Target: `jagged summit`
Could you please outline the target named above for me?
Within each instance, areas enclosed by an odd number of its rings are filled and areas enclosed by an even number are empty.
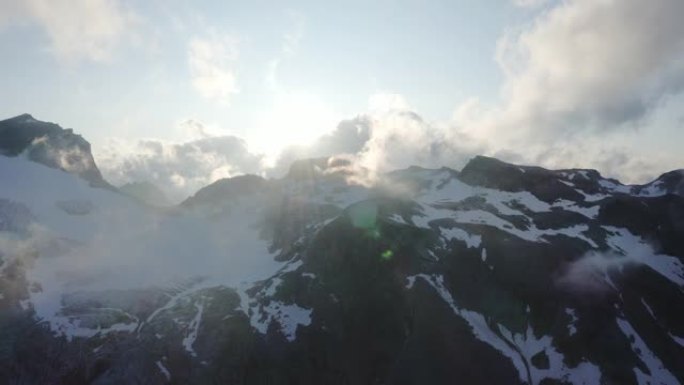
[[[0,153],[6,156],[17,156],[23,153],[31,160],[42,164],[78,175],[95,186],[114,189],[103,178],[92,156],[90,143],[81,136],[74,133],[72,129],[65,129],[56,124],[37,120],[30,114],[23,114],[0,122]]]
[[[11,118],[6,119],[6,121],[12,121],[24,123],[30,123],[38,121],[30,114],[28,113],[23,113],[21,114]]]
[[[604,195],[613,193],[646,196],[659,196],[669,194],[675,194],[684,196],[684,170],[677,170],[666,173],[649,183],[642,185],[625,185],[615,179],[603,177],[597,170],[589,169],[567,169],[551,170],[536,166],[528,166],[512,164],[491,157],[481,156],[476,156],[468,162],[459,174],[459,178],[469,184],[499,189],[512,192],[521,191],[528,191],[543,201],[550,203],[557,199],[579,200],[588,195]]]
[[[206,205],[217,204],[221,202],[229,201],[245,195],[263,192],[268,185],[268,181],[262,177],[255,175],[248,174],[227,178],[221,179],[201,189],[181,203],[181,206],[187,207],[191,207],[199,205]]]

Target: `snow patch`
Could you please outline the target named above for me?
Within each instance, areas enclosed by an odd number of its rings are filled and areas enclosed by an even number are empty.
[[[160,360],[156,360],[156,365],[160,371],[165,377],[168,382],[171,378],[171,375],[169,371],[163,364]]]
[[[299,326],[308,326],[311,322],[311,316],[312,310],[300,307],[295,304],[288,305],[278,301],[270,301],[269,305],[261,307],[261,313],[257,308],[251,309],[252,313],[250,319],[250,324],[262,334],[266,333],[269,326],[273,320],[278,323],[281,331],[289,342],[296,340],[296,331]]]
[[[679,337],[672,334],[673,333],[668,333],[669,336],[678,344],[683,347],[684,347],[684,339],[683,337]]]
[[[628,229],[605,226],[604,227],[610,234],[606,240],[609,246],[617,252],[625,256],[624,261],[642,264],[648,266],[652,269],[679,286],[684,288],[684,266],[678,258],[672,256],[661,254],[656,254],[651,246],[641,238],[633,234]]]
[[[634,367],[634,371],[639,384],[649,384],[658,385],[679,384],[678,380],[668,371],[658,357],[651,351],[643,340],[627,320],[621,318],[617,318],[617,324],[623,333],[630,341],[633,350],[648,369],[649,374],[643,372],[638,368]]]
[[[458,308],[454,299],[444,285],[443,277],[423,274],[407,277],[409,281],[408,288],[412,288],[417,278],[421,278],[430,285],[452,310],[456,314],[462,317],[470,326],[476,338],[488,344],[510,359],[517,370],[521,381],[530,381],[535,384],[548,377],[567,381],[573,384],[598,384],[601,376],[600,369],[592,363],[584,362],[573,368],[567,367],[563,361],[563,356],[552,345],[552,340],[550,336],[544,336],[537,338],[529,326],[525,335],[513,334],[501,325],[497,324],[498,332],[491,329],[488,322],[483,315],[476,312]],[[549,358],[550,368],[546,370],[534,367],[531,363],[531,357],[540,352],[544,351]]]
[[[204,307],[204,302],[200,301],[199,303],[195,303],[195,305],[197,312],[195,316],[188,326],[188,332],[182,342],[182,344],[186,351],[194,357],[198,356],[197,355],[193,347],[198,335],[199,329],[201,323]]]
[[[571,317],[571,321],[569,322],[568,327],[569,336],[574,336],[577,332],[576,323],[578,320],[578,318],[574,309],[568,308],[566,309],[565,310],[566,314],[570,316]]]
[[[464,230],[457,227],[454,227],[449,229],[445,228],[440,228],[441,233],[443,237],[447,240],[456,239],[465,242],[468,248],[479,248],[482,240],[481,236],[477,235],[473,235],[469,233]]]
[[[600,210],[600,206],[596,205],[589,207],[582,207],[578,205],[572,201],[560,199],[553,203],[552,208],[560,208],[563,210],[576,212],[588,218],[593,219],[597,218]]]

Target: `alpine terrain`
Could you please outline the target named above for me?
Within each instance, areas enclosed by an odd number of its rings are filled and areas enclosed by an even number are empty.
[[[106,182],[95,164],[88,141],[66,129],[22,115],[0,122],[0,384],[437,384],[684,384],[684,170],[672,171],[645,185],[626,185],[587,169],[552,170],[511,164],[478,155],[460,170],[412,167],[371,178],[343,159],[301,159],[279,180],[250,175],[218,180],[176,206],[145,204],[164,194],[151,185],[129,186],[125,193]]]

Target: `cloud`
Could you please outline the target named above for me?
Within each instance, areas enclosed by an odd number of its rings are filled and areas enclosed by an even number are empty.
[[[136,14],[117,0],[32,0],[16,1],[11,0],[0,5],[0,24],[16,24],[26,22],[37,24],[45,31],[51,42],[50,50],[61,60],[67,62],[76,62],[84,60],[97,61],[108,61],[125,38],[132,38],[136,27],[140,20]]]
[[[188,47],[188,63],[190,71],[192,85],[202,97],[223,104],[229,104],[233,96],[239,92],[234,67],[238,54],[238,40],[232,36],[213,32],[207,37],[201,38],[197,37],[190,40]]]
[[[499,41],[498,60],[507,78],[503,91],[505,100],[500,125],[512,125],[538,133],[573,135],[587,129],[602,130],[622,128],[627,124],[637,122],[650,112],[669,94],[680,92],[684,86],[684,26],[678,16],[684,13],[684,3],[677,0],[659,0],[648,2],[636,0],[612,1],[573,0],[563,2],[538,17],[532,24],[518,32],[509,32]]]
[[[552,168],[597,168],[605,174],[631,182],[643,182],[663,171],[670,160],[642,151],[620,138],[634,133],[663,104],[669,96],[681,93],[684,86],[684,24],[679,22],[678,15],[684,14],[684,3],[678,0],[620,1],[567,0],[551,3],[538,12],[532,22],[509,31],[499,40],[496,57],[505,77],[500,102],[491,106],[473,98],[456,108],[451,122],[427,121],[414,112],[404,96],[389,92],[372,95],[366,112],[353,119],[342,122],[332,131],[316,139],[316,133],[327,127],[334,127],[338,114],[314,95],[277,90],[277,60],[272,68],[272,85],[276,87],[274,106],[255,131],[271,133],[258,151],[278,160],[269,164],[264,156],[250,152],[240,139],[225,137],[222,142],[202,124],[187,124],[197,140],[181,144],[156,141],[139,142],[138,146],[149,154],[141,157],[127,156],[124,162],[112,163],[128,178],[153,179],[187,194],[217,177],[252,172],[278,177],[298,158],[344,155],[358,168],[370,169],[372,175],[413,165],[460,168],[475,154],[487,154],[513,162],[535,164]],[[237,56],[237,40],[215,33],[206,38],[193,40],[190,45],[194,84],[205,97],[227,101],[237,92],[232,66]],[[298,21],[283,41],[281,56],[294,55],[303,33]],[[288,146],[277,156],[284,143],[307,143]]]
[[[291,27],[283,34],[280,50],[277,56],[268,63],[267,70],[265,77],[265,83],[273,92],[280,92],[281,87],[279,82],[278,73],[281,63],[293,57],[299,49],[301,41],[304,37],[306,29],[307,19],[303,13],[296,11],[287,11],[285,14]]]
[[[550,0],[512,0],[512,3],[516,6],[526,8],[533,8],[538,7],[547,3]]]
[[[99,167],[107,180],[116,185],[121,185],[126,183],[148,181],[160,187],[173,201],[178,202],[205,186],[219,179],[250,173],[260,174],[262,170],[262,157],[251,153],[242,139],[232,136],[207,136],[204,127],[199,130],[205,137],[181,143],[176,143],[153,139],[140,140],[134,143],[113,139],[96,154]],[[194,120],[187,124],[196,128],[203,125]]]
[[[574,293],[586,296],[593,297],[590,295],[602,294],[606,294],[614,289],[611,285],[609,278],[609,271],[615,269],[619,269],[629,263],[634,263],[634,261],[614,253],[606,253],[590,252],[579,259],[567,265],[560,275],[556,278],[555,283],[561,289]]]
[[[294,55],[299,48],[300,43],[304,36],[306,23],[306,18],[303,13],[295,11],[288,11],[286,14],[288,19],[292,22],[292,29],[284,34],[283,38],[282,53],[289,56]]]
[[[635,0],[613,1],[569,0],[556,3],[542,10],[532,22],[505,33],[498,43],[496,58],[505,76],[500,103],[488,106],[474,98],[460,106],[454,114],[454,124],[483,144],[491,153],[510,154],[511,158],[550,167],[608,167],[613,175],[632,181],[645,181],[644,167],[649,170],[664,169],[664,164],[658,154],[647,154],[641,149],[618,145],[627,136],[648,128],[648,121],[673,95],[680,94],[684,87],[684,26],[677,15],[684,14],[684,3],[677,0],[658,0],[650,2]],[[642,154],[642,159],[635,159],[624,154]]]
[[[670,96],[681,92],[684,87],[684,24],[680,23],[677,15],[684,14],[684,3],[676,0],[661,0],[646,2],[636,0],[614,1],[570,0],[550,3],[539,12],[532,22],[507,31],[498,43],[496,58],[505,76],[500,103],[488,105],[474,98],[458,106],[451,122],[429,122],[421,118],[402,95],[386,92],[370,96],[368,113],[363,114],[364,136],[343,136],[341,140],[353,144],[343,151],[353,156],[357,164],[376,173],[412,165],[431,167],[450,166],[458,169],[473,155],[483,153],[515,162],[537,164],[552,168],[584,167],[597,168],[606,174],[628,182],[644,182],[673,165],[672,160],[634,148],[635,144],[623,138],[629,135],[636,139],[636,129],[644,129],[648,119]],[[280,159],[291,159],[304,155],[331,155],[337,151],[319,140],[309,146],[289,147]],[[543,1],[517,1],[518,6],[545,6]],[[351,133],[339,127],[327,137]]]
[[[369,111],[376,113],[384,113],[396,110],[411,110],[411,107],[406,99],[403,95],[395,93],[387,93],[382,92],[371,95],[369,99]]]
[[[279,154],[276,160],[270,169],[266,170],[268,175],[277,177],[285,174],[293,161],[300,159],[326,157],[355,154],[361,151],[370,138],[372,121],[367,115],[361,115],[355,118],[341,121],[332,132],[322,135],[309,145],[294,145],[284,148]]]
[[[289,146],[281,154],[274,169],[269,170],[270,174],[280,175],[289,164],[296,159],[316,157],[342,156],[353,163],[353,169],[367,171],[364,183],[371,183],[382,173],[415,165],[437,168],[444,166],[459,168],[463,166],[469,158],[485,151],[481,143],[474,141],[469,135],[458,128],[447,124],[427,122],[419,115],[411,110],[408,102],[401,94],[384,93],[372,95],[369,99],[369,111],[352,119],[343,121],[331,132],[322,136],[307,146]]]

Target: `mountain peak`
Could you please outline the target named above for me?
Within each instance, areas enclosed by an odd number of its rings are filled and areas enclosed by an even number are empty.
[[[559,199],[564,199],[576,201],[582,199],[581,193],[561,182],[558,172],[545,169],[540,167],[526,166],[519,166],[507,163],[494,158],[483,156],[476,156],[468,162],[459,175],[461,180],[471,185],[498,189],[513,192],[528,191],[539,199],[549,203]]]
[[[8,119],[6,119],[12,121],[25,123],[29,123],[37,121],[31,114],[27,113],[24,113]]]
[[[220,179],[209,185],[201,189],[181,203],[182,206],[191,207],[206,204],[214,204],[225,201],[241,196],[257,193],[264,190],[268,181],[260,176],[249,174]]]
[[[92,184],[99,187],[113,188],[103,178],[92,156],[90,143],[79,135],[73,133],[72,129],[65,129],[56,124],[37,120],[31,114],[25,113],[0,122],[0,154],[7,156],[17,156],[23,153],[32,161],[54,168],[78,175]]]

